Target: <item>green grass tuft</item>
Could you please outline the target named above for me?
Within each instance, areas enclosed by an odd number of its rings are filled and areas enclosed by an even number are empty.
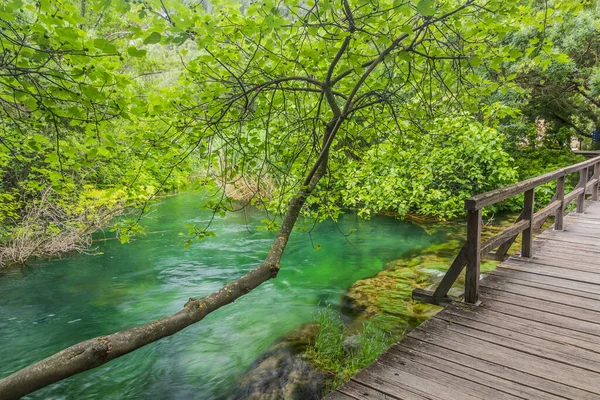
[[[351,335],[337,312],[328,306],[315,315],[315,321],[319,327],[315,342],[307,348],[306,355],[315,367],[326,372],[332,377],[329,389],[332,390],[348,380],[361,369],[369,365],[392,344],[398,339],[392,337],[371,323],[364,323],[359,333]],[[344,344],[344,340],[348,339],[352,342]]]

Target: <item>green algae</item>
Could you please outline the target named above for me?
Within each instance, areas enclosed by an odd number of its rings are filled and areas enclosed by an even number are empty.
[[[404,332],[415,327],[440,311],[441,307],[412,300],[412,293],[415,288],[435,289],[465,242],[466,225],[456,223],[446,224],[426,224],[425,229],[432,233],[442,231],[447,238],[442,242],[433,244],[421,250],[411,252],[403,257],[386,264],[385,269],[371,277],[357,281],[345,293],[344,303],[359,314],[355,323],[363,323],[366,319],[384,331],[396,333]],[[502,216],[493,221],[489,221],[483,228],[482,240],[495,235],[513,223],[517,216],[511,214]],[[451,289],[450,294],[458,297],[464,289],[464,270]],[[485,274],[495,269],[500,262],[493,260],[484,259],[480,265],[481,273]],[[508,252],[512,254],[520,250],[520,238],[517,239]]]

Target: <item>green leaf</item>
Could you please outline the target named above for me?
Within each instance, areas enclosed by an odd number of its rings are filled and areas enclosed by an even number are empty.
[[[136,48],[132,46],[127,49],[127,52],[130,56],[135,57],[143,57],[146,55],[147,51],[142,49],[136,49]]]
[[[437,11],[434,2],[431,0],[420,0],[416,7],[417,10],[421,15],[426,16],[431,16],[435,15],[436,11]]]
[[[153,32],[142,42],[147,45],[150,44],[155,44],[160,42],[161,36],[162,35],[157,32]]]

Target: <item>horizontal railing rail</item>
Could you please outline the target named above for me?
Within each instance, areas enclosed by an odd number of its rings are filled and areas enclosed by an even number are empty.
[[[562,230],[564,213],[572,201],[577,200],[576,212],[580,213],[584,211],[585,196],[590,193],[593,201],[597,201],[600,178],[600,156],[566,167],[511,185],[477,195],[465,200],[465,208],[467,212],[467,239],[435,291],[417,289],[413,291],[413,299],[436,304],[444,304],[453,300],[446,295],[466,266],[465,278],[464,301],[475,305],[479,300],[480,259],[497,249],[492,258],[503,259],[519,234],[522,234],[522,244],[521,257],[530,258],[533,254],[533,231],[540,228],[551,215],[555,215],[554,230]],[[482,242],[481,237],[483,208],[514,197],[524,193],[523,210],[514,224],[492,237]],[[556,192],[550,203],[535,213],[535,188],[553,181],[557,181]],[[570,192],[565,194],[565,177],[570,174],[579,172],[579,184]],[[592,167],[593,173],[589,174]]]

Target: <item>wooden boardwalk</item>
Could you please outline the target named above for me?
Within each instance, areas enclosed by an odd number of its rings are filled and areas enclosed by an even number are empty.
[[[453,303],[411,332],[400,342],[394,345],[369,367],[361,371],[348,382],[327,396],[327,400],[386,399],[457,399],[600,399],[600,202],[586,202],[585,213],[571,213],[564,217],[564,231],[548,229],[533,240],[533,258],[511,256],[479,282],[479,307],[462,303]]]

